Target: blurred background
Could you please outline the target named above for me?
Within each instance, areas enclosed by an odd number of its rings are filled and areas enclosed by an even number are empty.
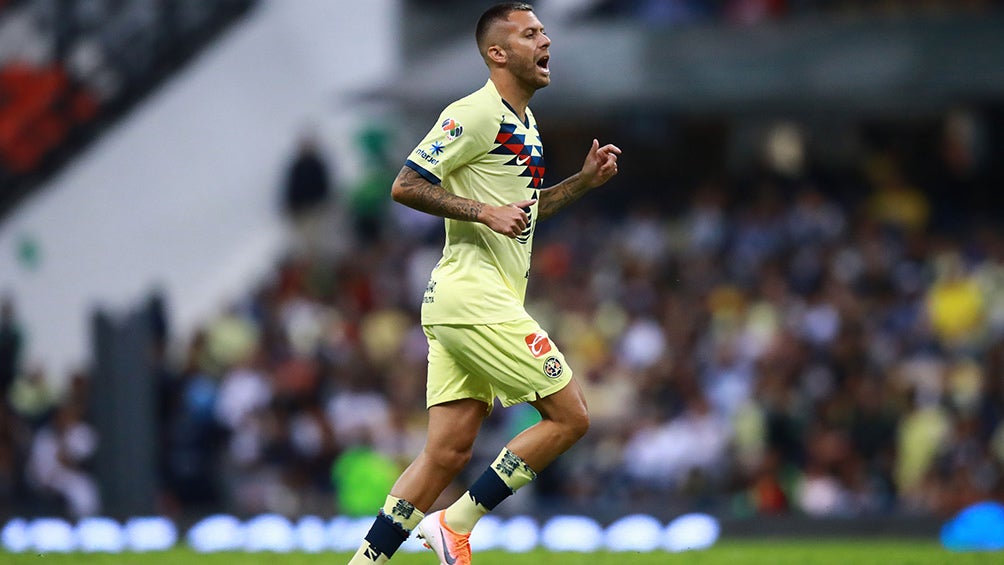
[[[603,521],[642,511],[664,520],[692,510],[711,513],[731,532],[934,532],[941,521],[973,502],[1004,499],[1004,8],[996,0],[538,0],[534,5],[552,40],[552,83],[531,101],[546,145],[547,186],[577,171],[593,137],[622,147],[620,175],[538,229],[527,307],[564,351],[589,400],[593,425],[587,437],[499,511],[501,515],[587,514]],[[403,0],[0,0],[0,518],[164,515],[184,525],[212,513],[369,516],[424,441],[425,339],[418,323],[420,297],[442,246],[442,222],[390,202],[389,186],[404,159],[447,103],[483,85],[487,74],[473,42],[474,23],[491,1]],[[527,406],[493,412],[477,444],[472,474],[494,458],[501,444],[539,417]],[[466,475],[443,496],[452,500],[473,477]]]

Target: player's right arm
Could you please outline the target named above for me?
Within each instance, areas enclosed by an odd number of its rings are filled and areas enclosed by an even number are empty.
[[[432,183],[409,166],[404,166],[398,174],[392,186],[392,198],[397,202],[423,212],[445,218],[482,223],[497,233],[513,238],[521,234],[527,226],[529,219],[527,212],[523,210],[533,204],[533,199],[500,206],[494,206],[453,194],[445,189],[439,184]]]

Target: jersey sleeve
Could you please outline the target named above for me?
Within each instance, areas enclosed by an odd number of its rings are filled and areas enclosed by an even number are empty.
[[[450,105],[441,113],[438,120],[425,137],[413,150],[406,161],[406,165],[414,170],[430,182],[438,184],[452,172],[482,155],[490,148],[492,131],[484,112],[480,112],[473,104],[459,102]]]

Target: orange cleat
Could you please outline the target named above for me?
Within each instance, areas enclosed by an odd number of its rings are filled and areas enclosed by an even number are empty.
[[[441,565],[471,565],[471,551],[469,542],[470,534],[459,534],[450,529],[444,522],[444,511],[440,510],[426,516],[418,525],[418,538],[423,539],[426,547],[434,551],[440,560]]]

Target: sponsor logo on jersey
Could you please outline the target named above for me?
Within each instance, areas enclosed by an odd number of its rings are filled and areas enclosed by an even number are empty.
[[[545,361],[543,365],[543,370],[546,376],[553,379],[559,378],[563,372],[563,367],[561,362],[556,356],[550,356]]]
[[[423,303],[427,304],[431,304],[435,302],[435,295],[436,281],[430,279],[425,290],[423,297]]]
[[[441,141],[436,141],[432,143],[429,152],[434,156],[439,156],[444,150],[444,145]]]
[[[551,351],[551,345],[549,340],[545,334],[541,332],[536,332],[525,337],[525,342],[534,358],[539,358]]]
[[[437,165],[440,161],[434,157],[428,152],[419,147],[415,149],[414,154],[419,156],[423,160],[433,165]]]
[[[441,125],[443,132],[446,133],[447,139],[451,141],[461,136],[463,132],[463,126],[459,121],[452,118],[446,118]]]

